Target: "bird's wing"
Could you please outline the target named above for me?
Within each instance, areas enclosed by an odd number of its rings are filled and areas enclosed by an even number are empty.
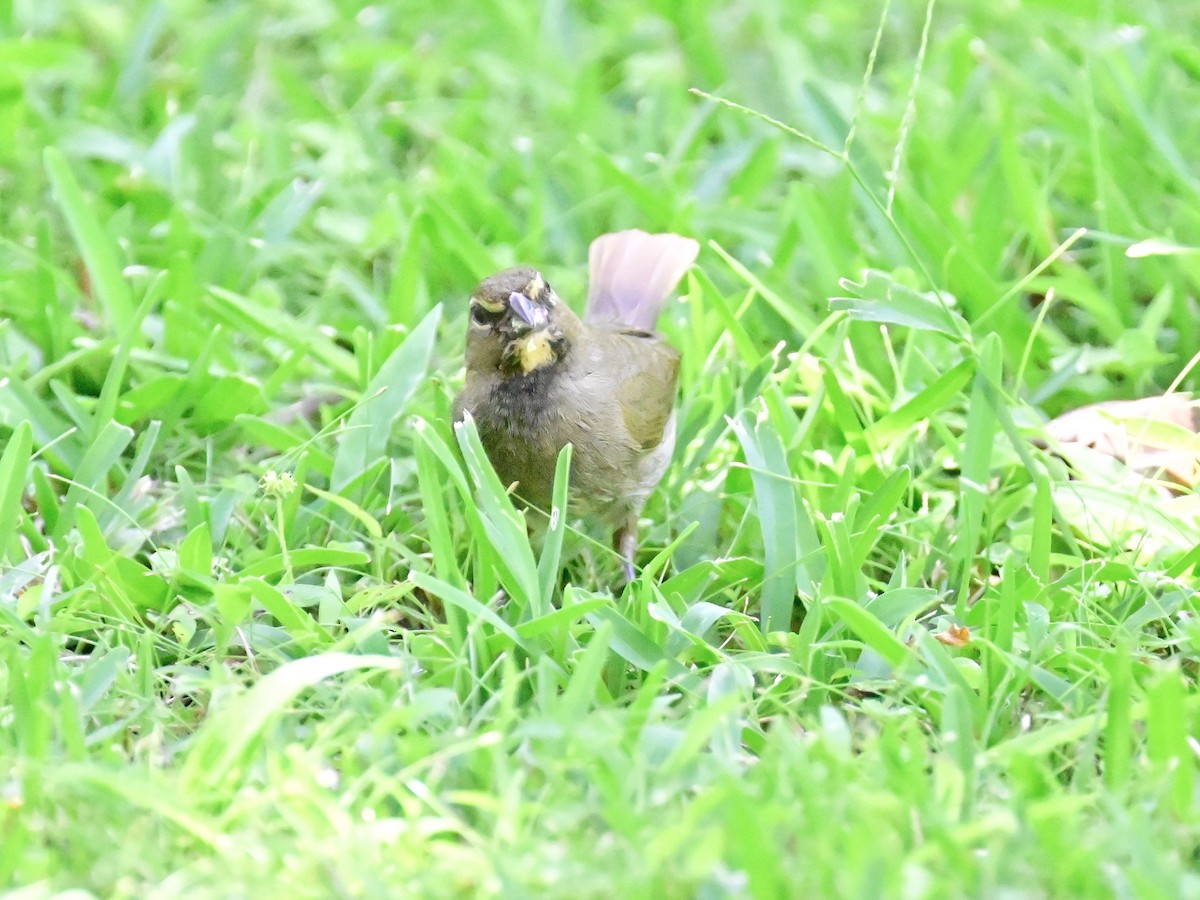
[[[654,330],[665,300],[694,261],[699,251],[699,244],[694,240],[670,233],[651,234],[636,229],[602,235],[593,241],[589,250],[589,295],[584,319],[590,322],[618,322],[647,331]]]
[[[650,450],[662,443],[667,425],[675,405],[680,356],[677,350],[659,339],[639,330],[619,332],[613,336],[624,345],[622,369],[624,376],[615,392],[622,413],[624,424],[635,445],[642,450]]]

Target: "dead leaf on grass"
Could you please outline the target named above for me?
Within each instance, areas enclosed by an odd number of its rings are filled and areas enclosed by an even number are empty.
[[[1070,411],[1054,419],[1046,425],[1046,433],[1069,451],[1071,445],[1081,445],[1115,458],[1142,475],[1167,478],[1186,488],[1195,488],[1200,470],[1200,402],[1188,394],[1176,393],[1128,401],[1110,401],[1093,404]]]

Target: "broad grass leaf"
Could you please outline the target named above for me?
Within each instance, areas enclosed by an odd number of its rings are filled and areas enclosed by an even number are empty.
[[[384,455],[394,422],[401,414],[410,398],[426,375],[441,314],[441,306],[433,308],[392,353],[366,387],[363,400],[350,414],[335,457],[331,485],[335,492],[342,490]]]
[[[847,312],[851,318],[936,332],[960,339],[970,332],[966,321],[934,295],[920,293],[898,282],[884,271],[868,270],[860,283],[846,278],[840,282],[841,287],[854,296],[830,298],[830,310]]]

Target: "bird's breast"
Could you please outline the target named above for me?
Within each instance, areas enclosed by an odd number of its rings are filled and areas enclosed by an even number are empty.
[[[487,417],[493,420],[493,425],[511,434],[544,430],[555,416],[558,388],[558,375],[556,371],[538,369],[526,375],[518,375],[497,380],[488,390]]]

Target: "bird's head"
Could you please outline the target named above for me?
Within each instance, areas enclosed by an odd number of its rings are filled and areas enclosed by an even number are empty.
[[[468,367],[485,371],[498,370],[505,377],[524,376],[559,365],[569,351],[574,327],[578,322],[573,312],[560,300],[541,274],[530,267],[516,267],[499,272],[482,281],[471,295],[467,358]]]

